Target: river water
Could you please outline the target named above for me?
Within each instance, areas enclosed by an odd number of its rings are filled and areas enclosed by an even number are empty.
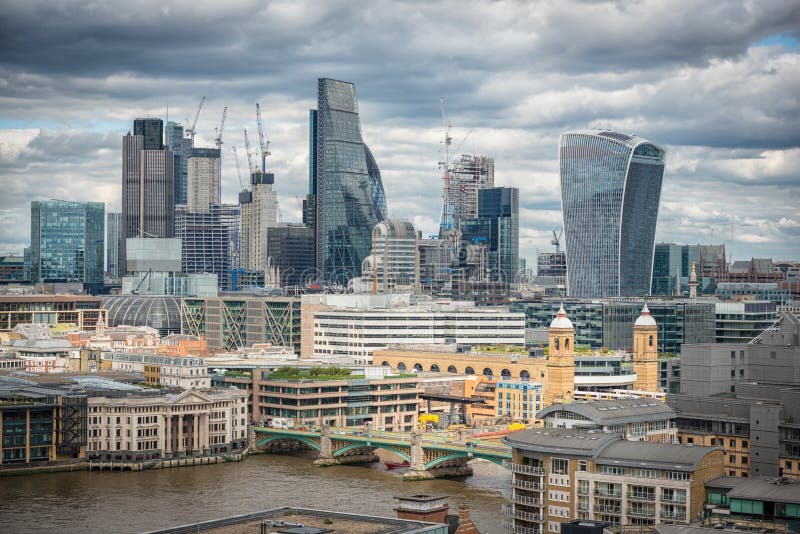
[[[383,465],[317,467],[312,465],[316,452],[295,453],[254,455],[241,462],[136,472],[71,472],[0,478],[0,533],[133,533],[284,506],[293,506],[394,517],[395,496],[420,493],[449,495],[451,513],[455,513],[459,504],[469,504],[473,520],[482,533],[501,533],[501,507],[504,469],[481,459],[471,462],[475,475],[462,480],[437,480],[403,483],[400,473],[386,470]]]

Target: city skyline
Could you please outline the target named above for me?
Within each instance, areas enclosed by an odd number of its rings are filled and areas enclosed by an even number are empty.
[[[590,4],[580,7],[477,4],[470,10],[455,9],[456,4],[407,5],[361,10],[356,5],[305,7],[276,3],[262,8],[245,5],[138,9],[126,24],[123,8],[52,7],[47,18],[37,16],[37,8],[8,5],[1,39],[7,52],[0,64],[4,98],[0,103],[0,174],[6,193],[0,201],[0,251],[21,253],[28,240],[30,201],[51,198],[106,202],[106,211],[119,211],[121,140],[136,117],[152,115],[181,122],[195,113],[201,96],[208,97],[198,123],[196,147],[211,147],[224,105],[230,107],[223,151],[223,202],[234,202],[239,186],[229,148],[242,148],[241,127],[255,128],[255,102],[260,100],[273,154],[268,160],[286,222],[301,220],[297,198],[308,192],[308,109],[314,107],[316,78],[327,76],[352,82],[357,86],[362,131],[381,169],[390,217],[410,219],[426,236],[437,233],[441,208],[442,125],[438,98],[444,95],[454,135],[451,158],[463,152],[485,154],[496,161],[495,186],[520,188],[520,256],[534,264],[536,250],[552,251],[550,230],[561,226],[557,157],[558,134],[573,128],[608,128],[649,138],[669,152],[655,240],[682,243],[726,243],[733,259],[768,256],[778,259],[797,258],[800,223],[795,213],[800,185],[797,172],[800,138],[797,128],[800,54],[796,31],[800,10],[789,2],[763,7],[731,2],[723,6]],[[650,29],[635,46],[617,36],[634,22]],[[33,24],[45,39],[27,43]],[[206,43],[199,46],[193,35],[203,35]],[[482,28],[477,39],[470,27]]]

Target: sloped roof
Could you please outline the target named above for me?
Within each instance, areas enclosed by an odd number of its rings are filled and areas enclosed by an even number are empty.
[[[543,419],[559,411],[571,412],[582,416],[599,425],[615,425],[648,420],[670,420],[676,417],[674,410],[664,402],[653,399],[614,399],[551,405],[537,413],[537,419]]]
[[[600,465],[617,465],[630,467],[651,468],[679,471],[693,471],[698,463],[707,455],[717,450],[722,451],[720,447],[710,447],[642,442],[636,441],[620,440],[610,444],[599,453],[595,462]]]

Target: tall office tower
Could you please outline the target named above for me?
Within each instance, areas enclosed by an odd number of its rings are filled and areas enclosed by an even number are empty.
[[[452,270],[453,252],[449,241],[430,238],[432,239],[420,239],[418,245],[420,264],[420,282],[422,291],[434,295],[442,295],[449,289],[452,281]]]
[[[241,212],[240,229],[240,268],[250,271],[264,271],[267,267],[269,230],[277,225],[278,202],[276,193],[273,188],[274,180],[274,174],[257,171],[251,175],[251,185],[250,189],[239,194],[239,203]]]
[[[511,283],[515,283],[519,268],[519,192],[517,188],[499,187],[479,190],[478,218],[462,219],[460,225],[463,241],[469,244],[485,245],[487,252],[486,272],[490,280]]]
[[[442,222],[440,226],[440,239],[447,230],[459,230],[461,220],[478,218],[478,192],[483,189],[494,187],[494,159],[485,156],[462,154],[459,160],[448,169],[448,176],[444,185],[444,196]]]
[[[172,151],[163,144],[162,119],[148,119],[134,120],[134,134],[129,133],[123,137],[122,187],[123,241],[123,257],[125,254],[125,239],[133,237],[174,237],[174,159]]]
[[[184,137],[184,130],[183,126],[170,120],[166,127],[166,143],[173,152],[174,164],[174,198],[175,204],[187,204],[188,165],[188,153],[191,149],[191,139]]]
[[[194,148],[189,151],[188,162],[188,176],[186,197],[186,204],[189,212],[207,212],[212,204],[220,204],[220,150],[209,148]]]
[[[30,260],[32,283],[69,282],[78,282],[86,284],[102,284],[104,268],[104,203],[51,200],[52,201],[31,201],[31,256]]]
[[[314,208],[313,223],[316,230],[316,264],[321,280],[346,285],[350,279],[362,275],[362,262],[371,252],[373,227],[380,221],[385,219],[387,211],[384,191],[378,167],[371,152],[362,139],[355,88],[352,83],[328,79],[318,79],[318,106],[315,115],[316,123],[310,132],[317,135],[310,141],[314,154],[310,179],[311,202]]]
[[[124,263],[122,255],[122,213],[118,212],[110,212],[106,214],[106,242],[107,264],[106,271],[109,278],[117,279],[122,277],[124,273]]]
[[[537,254],[537,276],[566,277],[566,256],[564,251],[559,251],[550,253],[545,252]]]
[[[419,235],[411,222],[400,220],[390,219],[377,224],[373,230],[372,253],[364,259],[362,272],[365,279],[371,283],[374,290],[381,293],[408,292],[417,292],[420,288],[419,282],[420,278]]]
[[[314,250],[314,229],[296,224],[279,224],[279,226],[268,228],[267,255],[269,259],[269,267],[278,278],[272,283],[278,283],[282,287],[305,286],[316,279],[315,273]]]
[[[192,212],[183,206],[176,207],[175,224],[175,236],[181,240],[181,272],[187,274],[213,273],[217,275],[219,289],[230,290],[232,285],[232,272],[238,268],[239,242],[239,225],[240,207],[236,205],[226,205],[212,204],[203,212]]]
[[[641,138],[609,131],[580,130],[561,134],[559,156],[562,203],[566,245],[568,295],[580,298],[596,298],[646,295],[650,294],[655,232],[665,161],[664,149]]]

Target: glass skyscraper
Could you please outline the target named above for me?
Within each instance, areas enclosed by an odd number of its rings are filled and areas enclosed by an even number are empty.
[[[105,223],[104,204],[95,202],[75,202],[54,200],[52,201],[32,201],[31,206],[31,246],[30,259],[32,283],[64,282],[78,282],[88,284],[103,284],[104,260]]]
[[[372,154],[362,140],[355,88],[352,83],[323,78],[318,80],[318,107],[312,118],[310,146],[313,156],[310,162],[310,204],[313,208],[313,216],[306,219],[315,226],[317,276],[324,282],[346,284],[351,278],[361,275],[363,259],[371,253],[372,231],[377,223],[387,217],[386,201],[378,167]]]
[[[664,149],[644,139],[612,131],[584,130],[564,133],[560,136],[559,157],[562,202],[566,247],[568,295],[579,298],[593,298],[646,295],[650,294],[655,232],[665,160]]]
[[[108,212],[106,222],[106,230],[107,234],[106,243],[107,260],[106,269],[109,278],[115,279],[120,278],[125,274],[125,268],[122,253],[122,212]]]
[[[469,244],[482,244],[486,246],[488,257],[488,272],[490,280],[514,284],[519,270],[519,192],[518,188],[499,187],[478,190],[477,218],[462,219],[459,224],[462,235],[462,240]]]

